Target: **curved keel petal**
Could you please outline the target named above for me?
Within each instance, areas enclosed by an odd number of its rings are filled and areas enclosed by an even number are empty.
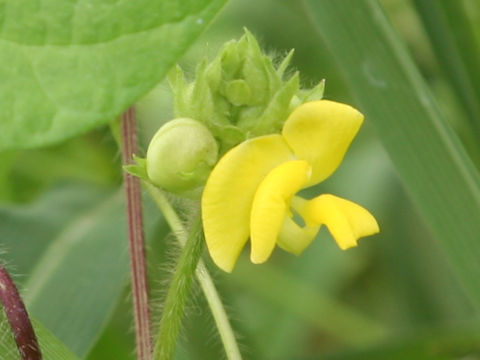
[[[278,237],[277,244],[279,247],[288,252],[292,253],[296,255],[300,255],[311,243],[315,238],[319,230],[320,226],[308,226],[302,227],[295,223],[294,220],[287,215],[283,223]]]
[[[350,201],[328,194],[324,194],[309,201],[302,210],[307,222],[313,222],[320,225],[325,224],[340,248],[344,250],[357,245],[357,241],[361,237],[372,235],[379,232],[379,227],[375,218],[364,208]]]
[[[271,171],[260,184],[254,198],[250,219],[251,235],[251,261],[254,263],[263,263],[268,259],[274,248],[284,220],[290,205],[290,201],[292,197],[305,183],[308,179],[310,171],[310,166],[305,160],[295,160],[286,162],[278,166]]]

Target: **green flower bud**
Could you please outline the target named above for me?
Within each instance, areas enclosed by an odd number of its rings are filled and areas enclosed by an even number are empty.
[[[249,87],[245,80],[239,79],[228,82],[225,88],[225,95],[232,104],[236,106],[249,105],[251,101],[251,92]]]
[[[146,159],[146,168],[148,177],[153,184],[170,192],[189,197],[194,197],[200,194],[200,189],[204,184],[217,160],[218,152],[217,143],[207,127],[195,120],[188,118],[178,118],[167,123],[158,130],[149,144]]]
[[[194,80],[190,82],[186,81],[180,68],[173,69],[169,75],[175,99],[174,113],[176,117],[194,118],[206,126],[217,140],[222,154],[245,139],[279,132],[291,112],[301,104],[322,98],[324,85],[323,81],[312,89],[301,89],[298,74],[287,71],[294,52],[289,52],[279,64],[264,53],[253,35],[245,28],[245,34],[237,41],[233,40],[226,43],[212,61],[203,60],[197,67]]]

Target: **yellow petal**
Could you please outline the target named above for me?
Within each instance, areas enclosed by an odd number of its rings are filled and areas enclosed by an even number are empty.
[[[261,263],[266,261],[271,254],[274,248],[283,223],[290,206],[290,201],[293,195],[298,192],[308,179],[310,171],[310,166],[305,160],[288,161],[276,167],[264,178],[255,194],[253,202],[250,220],[251,234],[251,261],[254,263]]]
[[[278,236],[277,245],[284,250],[299,256],[310,244],[314,239],[318,232],[320,227],[319,225],[315,226],[308,226],[302,227],[293,221],[293,219],[288,216],[286,216],[279,234]]]
[[[297,157],[308,161],[312,167],[312,176],[306,186],[311,186],[327,178],[340,164],[351,142],[361,126],[363,119],[363,115],[351,106],[344,104],[326,100],[307,102],[295,109],[284,124],[282,134]]]
[[[233,148],[222,157],[213,170],[208,179],[202,197],[202,217],[205,236],[208,249],[213,260],[220,268],[228,272],[232,270],[237,259],[250,234],[250,214],[254,195],[259,185],[268,172],[281,163],[290,160],[293,155],[281,135],[276,134],[256,138],[244,142]]]
[[[379,232],[379,227],[374,217],[364,208],[350,201],[329,194],[324,194],[307,202],[303,210],[303,214],[308,222],[313,222],[319,224],[325,224],[340,248],[344,250],[348,248],[356,246],[359,238],[365,236],[372,235]]]

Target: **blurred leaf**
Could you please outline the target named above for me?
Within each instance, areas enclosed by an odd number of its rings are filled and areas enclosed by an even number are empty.
[[[77,2],[73,1],[47,0],[40,3],[7,0],[1,6],[0,19],[2,30],[0,41],[0,103],[3,109],[0,116],[0,149],[42,146],[68,138],[110,121],[157,84],[177,59],[182,54],[219,10],[226,0],[192,0],[188,1],[166,0],[145,0],[129,2],[113,2],[109,0]]]
[[[125,283],[128,266],[128,254],[126,250],[125,223],[122,197],[123,193],[119,192],[113,196],[108,197],[97,206],[92,207],[68,224],[58,236],[52,241],[39,259],[25,286],[24,299],[29,311],[48,327],[74,351],[80,356],[84,355],[95,341],[118,297]]]
[[[263,266],[261,271],[250,264],[239,261],[232,275],[234,281],[247,287],[247,291],[252,291],[279,307],[286,308],[304,320],[319,328],[324,330],[348,344],[360,344],[378,340],[387,334],[385,330],[377,324],[328,296],[313,289],[301,281],[271,266]]]
[[[154,326],[158,325],[159,313],[162,309],[162,301],[165,290],[165,284],[169,281],[171,274],[170,269],[173,268],[176,257],[173,257],[173,253],[179,252],[177,240],[170,235],[170,229],[165,221],[158,221],[148,235],[147,257],[149,288],[151,296],[151,312]],[[125,360],[135,359],[135,339],[132,328],[132,311],[133,301],[130,288],[125,288],[122,296],[121,296],[107,327],[102,333],[101,337],[85,359],[92,360],[102,360],[106,359]],[[205,313],[210,314],[209,309],[205,308]]]
[[[477,97],[477,101],[480,101],[480,69],[478,65],[480,61],[480,44],[479,40],[475,35],[474,24],[469,17],[469,10],[466,3],[463,1],[456,1],[440,0],[439,3],[447,19],[459,53],[470,79],[472,85],[475,91]],[[478,3],[476,3],[477,9],[478,10]],[[476,120],[480,122],[480,119]]]
[[[0,206],[0,232],[2,236],[0,243],[2,252],[1,257],[8,269],[13,275],[17,284],[22,285],[26,281],[26,277],[32,272],[33,268],[46,248],[53,239],[59,236],[63,229],[71,223],[73,219],[78,218],[88,211],[98,202],[102,202],[109,196],[109,192],[98,188],[76,185],[59,185],[46,192],[34,202],[23,205]]]
[[[451,1],[413,0],[415,5],[422,20],[438,58],[442,65],[459,101],[464,107],[470,119],[470,129],[478,135],[480,131],[480,71],[478,65],[480,58],[473,33],[461,1]],[[480,139],[477,135],[476,141]]]
[[[118,149],[111,136],[103,129],[99,131],[92,131],[88,135],[75,138],[60,144],[39,149],[4,151],[0,153],[0,201],[17,202],[31,201],[42,190],[62,181],[69,180],[82,181],[96,185],[106,186],[119,185],[121,177],[121,169],[120,160],[117,155]]]
[[[7,319],[6,318],[5,313],[2,308],[0,311],[0,353],[5,359],[12,360],[20,360],[20,358],[16,344]]]
[[[6,201],[10,201],[14,198],[14,194],[12,190],[12,186],[10,178],[10,174],[11,170],[14,165],[16,157],[16,151],[5,151],[1,153],[0,160],[0,202]]]
[[[12,268],[27,274],[27,280],[23,287],[24,300],[31,314],[37,318],[73,351],[80,357],[84,357],[100,335],[109,319],[127,283],[128,268],[128,257],[123,189],[114,194],[73,186],[69,188],[59,188],[34,205],[3,210],[1,225],[2,233],[11,234],[11,243],[4,244],[9,250],[7,258]],[[151,207],[145,211],[146,230],[148,229],[158,213]]]
[[[374,124],[383,143],[404,183],[436,237],[455,271],[473,301],[480,307],[480,265],[478,258],[480,251],[480,223],[477,218],[480,211],[480,177],[455,135],[445,122],[412,61],[376,1],[361,1],[345,0],[336,2],[305,0],[306,12],[340,64],[358,101],[359,108],[366,114],[366,119]]]
[[[127,292],[125,291],[108,325],[95,345],[84,359],[89,360],[102,360],[106,359],[125,360],[135,360],[135,339],[133,331],[125,331],[132,328],[132,317],[131,313],[132,305],[131,301],[127,301]]]
[[[44,360],[79,360],[79,358],[75,355],[56,337],[42,324],[38,321],[34,319],[33,324],[42,353]]]
[[[480,330],[477,325],[463,324],[453,328],[443,329],[438,329],[432,328],[417,332],[413,334],[398,337],[394,340],[368,348],[324,356],[321,358],[327,360],[361,360],[365,359],[374,360],[400,360],[411,359],[434,360],[477,359],[480,357]]]
[[[34,319],[32,321],[38,341],[44,359],[53,360],[80,360],[45,327],[39,322]],[[0,359],[5,360],[21,360],[21,358],[11,332],[8,322],[5,317],[4,312],[0,309]]]
[[[375,311],[382,310],[389,315],[389,324],[393,324],[398,329],[416,329],[426,326],[457,323],[471,318],[475,313],[471,303],[464,292],[442,253],[440,247],[426,227],[416,208],[412,205],[401,186],[395,191],[391,189],[389,199],[396,206],[387,208],[382,214],[382,232],[376,244],[380,257],[380,267],[375,268],[373,276],[381,277],[381,282],[389,289],[382,288],[382,304],[375,304]],[[371,297],[366,299],[364,303],[364,308],[369,309],[380,294],[372,292]],[[365,291],[365,283],[356,284],[358,291]],[[385,300],[390,296],[393,301]]]

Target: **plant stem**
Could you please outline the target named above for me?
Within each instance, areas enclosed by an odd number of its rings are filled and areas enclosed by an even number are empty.
[[[187,301],[195,275],[195,271],[203,249],[203,238],[201,235],[201,220],[198,218],[191,229],[185,246],[179,259],[166,299],[155,344],[154,355],[154,360],[170,360],[173,356]]]
[[[241,355],[231,326],[229,320],[214,284],[204,263],[200,259],[196,271],[196,275],[205,297],[208,303],[224,347],[226,354],[228,360],[241,360]],[[172,231],[183,248],[186,244],[188,236],[187,232],[182,222],[168,200],[160,190],[151,184],[144,181],[143,183],[163,214]]]
[[[126,205],[128,225],[130,260],[135,323],[137,358],[139,360],[150,360],[152,357],[152,350],[149,307],[146,264],[141,201],[140,186],[139,179],[124,171],[124,179],[126,195]],[[122,116],[122,157],[124,165],[132,163],[132,155],[137,152],[137,145],[135,123],[135,113],[132,106]]]
[[[233,330],[218,293],[205,265],[200,261],[197,268],[197,276],[203,292],[211,310],[214,319],[219,333],[224,346],[227,357],[230,360],[241,360],[241,354],[238,347]]]
[[[41,360],[42,358],[41,352],[34,331],[23,302],[14,283],[10,277],[6,269],[0,264],[0,301],[2,304],[14,336],[22,360]]]

